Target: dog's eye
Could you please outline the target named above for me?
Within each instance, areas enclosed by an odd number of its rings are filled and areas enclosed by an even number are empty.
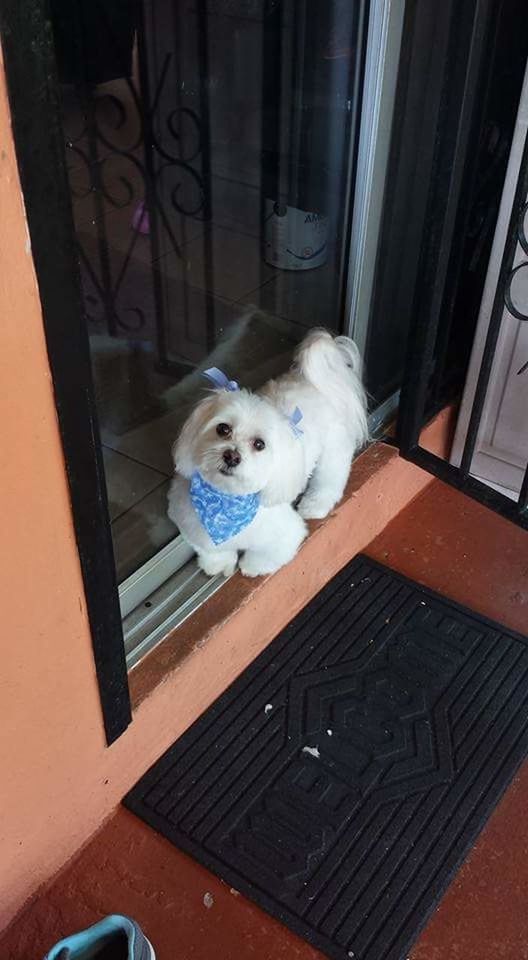
[[[260,451],[262,451],[265,447],[265,442],[260,438],[255,438],[253,442],[253,446],[255,450]]]
[[[218,436],[223,437],[229,437],[231,434],[231,427],[226,423],[219,423],[216,428],[216,432]]]

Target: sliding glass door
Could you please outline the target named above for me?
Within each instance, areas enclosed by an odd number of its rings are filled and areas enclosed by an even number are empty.
[[[199,372],[215,363],[244,385],[256,387],[288,366],[295,346],[314,324],[342,330],[351,204],[358,139],[367,17],[366,3],[354,0],[52,0],[52,17],[72,204],[111,516],[114,551],[124,614],[134,609],[192,556],[166,515],[166,498],[172,471],[171,446],[181,424],[205,386]]]

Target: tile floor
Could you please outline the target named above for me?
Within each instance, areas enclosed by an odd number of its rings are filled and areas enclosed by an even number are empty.
[[[158,960],[315,960],[320,954],[163,839],[126,811],[121,809],[48,890],[0,937],[0,956],[6,960],[34,960],[64,934],[88,925],[109,911],[129,912],[138,919],[155,945]],[[433,589],[526,634],[528,627],[528,534],[454,490],[435,481],[401,513],[367,549],[368,554]],[[525,901],[528,884],[528,764],[523,766],[500,802],[471,852],[410,954],[411,960],[479,960],[490,957],[506,960],[528,960],[528,918]],[[206,892],[213,896],[210,908],[203,903]]]

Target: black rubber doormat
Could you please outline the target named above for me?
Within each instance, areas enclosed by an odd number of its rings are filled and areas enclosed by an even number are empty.
[[[125,804],[159,832],[328,955],[359,960],[401,960],[409,949],[528,750],[528,639],[515,634],[360,556],[330,582],[180,740],[158,761],[126,798]]]

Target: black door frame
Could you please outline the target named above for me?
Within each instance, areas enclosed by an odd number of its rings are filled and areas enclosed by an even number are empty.
[[[0,30],[16,152],[40,296],[47,347],[72,506],[72,513],[82,571],[106,738],[109,745],[124,732],[132,718],[107,497],[90,362],[88,335],[83,314],[79,269],[65,159],[51,26],[44,0],[4,0],[0,5]]]
[[[395,441],[402,456],[528,530],[528,465],[517,502],[470,475],[470,470],[504,307],[507,303],[508,283],[526,206],[528,183],[528,140],[525,148],[498,283],[462,461],[459,467],[420,446],[420,433],[431,417],[451,401],[459,399],[465,381],[484,282],[483,276],[471,309],[465,313],[458,300],[460,274],[470,230],[477,183],[483,172],[479,159],[486,115],[485,110],[493,76],[494,57],[501,44],[504,13],[509,23],[505,34],[515,46],[515,69],[510,70],[511,87],[510,92],[516,116],[528,51],[528,38],[519,43],[510,28],[518,23],[519,1],[498,3],[493,0],[473,0],[465,5],[449,0],[440,6],[420,0],[410,0],[408,11],[418,26],[434,24],[433,41],[444,48],[436,74],[437,98],[429,138],[431,156],[416,265],[416,280],[408,293],[410,323]],[[452,334],[457,325],[466,328],[465,357],[453,368],[449,353]],[[500,135],[513,137],[514,119],[505,124]],[[489,235],[493,237],[498,209],[498,202]],[[505,176],[509,145],[502,163]],[[397,133],[391,149],[398,150]],[[421,79],[415,75],[411,81],[416,85]]]

